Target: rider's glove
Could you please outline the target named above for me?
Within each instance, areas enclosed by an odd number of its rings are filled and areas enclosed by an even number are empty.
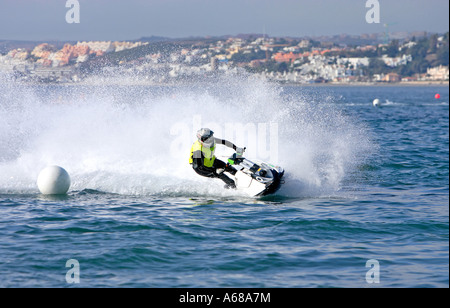
[[[236,152],[237,156],[242,156],[246,148],[236,148]]]

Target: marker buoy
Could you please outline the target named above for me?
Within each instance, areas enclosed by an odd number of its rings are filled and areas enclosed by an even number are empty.
[[[440,99],[440,94],[438,93],[436,94],[435,95],[435,99]]]
[[[380,100],[378,99],[374,99],[373,102],[373,106],[378,107],[380,106]]]
[[[70,187],[71,182],[70,177],[66,170],[61,167],[57,166],[48,166],[40,172],[37,180],[37,184],[39,189],[42,194],[49,195],[61,195],[66,194]]]

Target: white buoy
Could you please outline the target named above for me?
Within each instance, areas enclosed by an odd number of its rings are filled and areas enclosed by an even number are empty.
[[[381,105],[380,100],[378,99],[374,99],[373,102],[373,106],[378,107]]]
[[[61,167],[57,166],[48,166],[40,172],[37,180],[37,184],[39,189],[42,194],[49,195],[59,195],[66,194],[69,189],[71,183],[69,175],[66,170]]]

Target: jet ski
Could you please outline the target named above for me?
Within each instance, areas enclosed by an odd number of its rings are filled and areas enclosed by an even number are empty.
[[[252,161],[246,158],[239,156],[235,153],[228,159],[228,163],[236,170],[236,175],[230,177],[234,179],[237,190],[245,191],[249,196],[263,196],[275,193],[285,181],[282,178],[284,174],[284,169],[278,166],[275,166],[271,164],[257,160]]]

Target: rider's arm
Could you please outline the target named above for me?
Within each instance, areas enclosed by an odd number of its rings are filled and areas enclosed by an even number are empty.
[[[230,148],[231,148],[236,151],[237,155],[242,156],[246,148],[240,148],[235,145],[232,143],[226,140],[218,138],[215,138],[215,140],[216,144],[220,144],[225,145]]]
[[[237,148],[237,146],[230,142],[224,139],[216,138],[215,139],[216,144],[221,144],[233,149],[234,150],[238,149]]]

